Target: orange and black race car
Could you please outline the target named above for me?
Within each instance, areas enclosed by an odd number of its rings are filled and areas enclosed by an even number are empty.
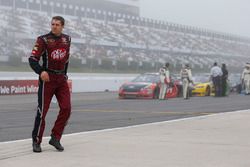
[[[120,87],[119,92],[119,98],[138,98],[153,99],[157,99],[159,95],[160,88],[159,86],[160,78],[158,73],[146,73],[138,76],[133,80],[131,82],[125,83]],[[175,82],[171,82],[169,87],[167,90],[166,94],[166,98],[173,98],[178,96],[178,86]]]

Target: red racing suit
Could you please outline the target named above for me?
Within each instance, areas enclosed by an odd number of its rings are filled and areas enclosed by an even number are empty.
[[[40,75],[42,71],[48,71],[50,82],[43,82],[39,76],[38,102],[37,112],[36,116],[34,126],[32,133],[32,138],[34,142],[41,143],[45,127],[45,118],[49,108],[52,97],[55,95],[59,104],[60,110],[58,116],[51,133],[55,136],[57,140],[60,140],[65,127],[70,116],[71,110],[71,106],[70,93],[69,88],[67,82],[67,71],[68,65],[71,40],[70,36],[63,34],[56,36],[52,32],[38,37],[29,59],[29,63],[31,67],[36,73]],[[42,57],[42,65],[38,64]]]

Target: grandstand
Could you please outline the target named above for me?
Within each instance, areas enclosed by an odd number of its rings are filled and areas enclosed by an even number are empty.
[[[56,15],[62,15],[66,20],[65,34],[66,33],[72,36],[72,44],[71,53],[73,66],[91,68],[104,68],[108,70],[126,70],[130,69],[135,70],[153,71],[158,69],[160,65],[167,61],[171,63],[177,71],[183,64],[188,63],[197,71],[207,71],[214,62],[225,63],[233,70],[241,70],[247,60],[249,63],[250,43],[250,39],[233,35],[182,25],[140,17],[139,12],[139,0],[133,0],[74,0],[68,1],[64,0],[44,1],[38,0],[0,0],[0,17],[1,21],[0,30],[0,62],[7,62],[11,60],[11,57],[18,57],[22,63],[27,63],[27,58],[30,53],[36,37],[49,31],[51,16]]]

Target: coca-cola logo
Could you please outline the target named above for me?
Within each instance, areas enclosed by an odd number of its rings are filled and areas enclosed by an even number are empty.
[[[52,52],[51,55],[52,59],[56,60],[60,60],[64,58],[66,55],[66,50],[63,48],[59,49],[57,49]]]

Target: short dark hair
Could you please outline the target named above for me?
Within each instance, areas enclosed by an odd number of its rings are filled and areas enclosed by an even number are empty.
[[[165,67],[169,67],[170,64],[167,62],[165,63]]]
[[[214,66],[217,66],[217,62],[214,62]]]
[[[52,17],[52,20],[59,20],[61,23],[63,27],[65,23],[65,19],[61,16],[56,16]]]

